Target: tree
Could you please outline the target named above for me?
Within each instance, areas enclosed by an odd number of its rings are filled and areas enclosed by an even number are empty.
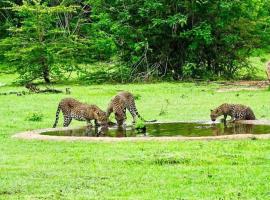
[[[68,1],[68,4],[63,1],[59,1],[52,3],[39,0],[29,0],[20,5],[12,3],[10,8],[16,15],[20,22],[19,26],[12,26],[8,28],[9,36],[0,41],[0,48],[4,54],[6,60],[17,69],[23,82],[29,82],[42,77],[46,84],[50,82],[52,77],[58,77],[77,68],[81,64],[89,63],[110,57],[110,55],[113,44],[111,39],[103,35],[90,23],[90,17],[84,12],[87,5],[83,6],[75,3],[77,1]],[[99,50],[96,45],[102,42],[106,41],[107,47],[106,51]]]
[[[11,10],[1,9],[2,8],[6,8],[4,7],[8,6],[8,2],[6,1],[0,1],[0,41],[3,37],[4,38],[8,36],[8,33],[7,28],[12,24],[16,24],[17,20],[14,15],[14,14]],[[23,3],[22,2],[22,0],[14,0],[10,2],[13,2],[19,4]],[[4,59],[3,55],[1,53],[0,58],[0,63],[2,63]]]
[[[252,50],[256,48],[262,48],[263,40],[265,45],[270,37],[270,30],[266,23],[269,23],[269,2],[266,0],[238,0],[234,1],[216,0],[146,0],[103,0],[103,10],[108,13],[112,22],[110,31],[115,37],[121,57],[133,70],[137,74],[153,72],[157,71],[158,75],[172,76],[176,79],[185,78],[210,78],[221,76],[228,78],[234,77],[239,69],[243,67],[248,67],[246,60],[251,54]]]

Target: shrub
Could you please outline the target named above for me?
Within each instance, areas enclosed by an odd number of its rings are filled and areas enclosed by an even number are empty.
[[[216,78],[220,77],[233,78],[237,75],[237,71],[243,68],[249,68],[247,60],[253,49],[265,47],[269,44],[270,35],[269,18],[269,4],[267,0],[261,0],[259,5],[257,1],[249,0],[235,1],[215,0],[195,1],[177,0],[173,1],[167,0],[102,0],[102,11],[109,15],[111,24],[110,28],[110,32],[114,37],[119,50],[121,59],[132,69],[131,75],[135,77],[142,75],[148,79],[149,75],[159,77],[164,77],[169,76],[176,80],[184,78]]]
[[[42,121],[44,116],[42,115],[44,114],[37,112],[33,112],[35,113],[29,113],[26,118],[27,121],[31,121],[36,122]]]

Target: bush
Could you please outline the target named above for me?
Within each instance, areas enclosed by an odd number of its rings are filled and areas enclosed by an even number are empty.
[[[109,83],[118,82],[125,83],[130,81],[131,79],[130,72],[131,70],[125,66],[119,66],[117,65],[111,66],[103,64],[103,65],[98,66],[100,65],[91,66],[80,74],[79,79],[84,82],[91,84],[102,83]]]
[[[32,113],[29,113],[26,118],[27,121],[39,122],[43,120],[43,116],[44,117],[42,113],[36,112]]]
[[[144,122],[140,120],[137,120],[135,126],[136,132],[139,133],[145,133],[146,131],[146,127]]]
[[[169,76],[176,80],[184,78],[210,78],[215,79],[219,77],[233,78],[237,75],[237,71],[243,68],[250,68],[246,59],[250,56],[253,49],[263,47],[269,44],[270,28],[267,24],[269,24],[269,3],[265,0],[260,1],[259,5],[257,1],[250,0],[234,1],[217,0],[193,1],[178,0],[174,1],[164,0],[102,0],[103,5],[101,9],[109,14],[111,25],[110,32],[115,38],[122,59],[132,70],[132,76],[149,75],[160,77],[164,77]]]

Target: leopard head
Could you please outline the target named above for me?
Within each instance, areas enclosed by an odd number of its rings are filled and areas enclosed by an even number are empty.
[[[220,109],[213,109],[215,110],[210,110],[211,114],[210,112],[210,117],[213,122],[216,121],[217,118],[222,115],[222,110]]]
[[[107,128],[108,124],[108,118],[106,112],[105,112],[101,110],[96,110],[94,113],[96,121],[97,119],[98,124],[102,126],[106,126]]]

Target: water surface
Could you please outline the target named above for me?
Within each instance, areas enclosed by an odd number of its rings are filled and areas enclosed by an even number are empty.
[[[136,130],[135,128],[129,127],[125,128],[121,127],[113,127],[108,130],[100,128],[84,128],[71,130],[47,132],[42,133],[42,135],[70,136],[83,137],[81,136],[96,137],[147,137],[173,136],[184,136],[189,137],[212,136],[224,135],[241,134],[265,134],[270,133],[270,126],[268,125],[236,124],[232,123],[228,123],[226,126],[222,123],[214,123],[214,124],[207,122],[190,123],[186,122],[180,122],[176,123],[160,123],[146,124],[145,130]]]

